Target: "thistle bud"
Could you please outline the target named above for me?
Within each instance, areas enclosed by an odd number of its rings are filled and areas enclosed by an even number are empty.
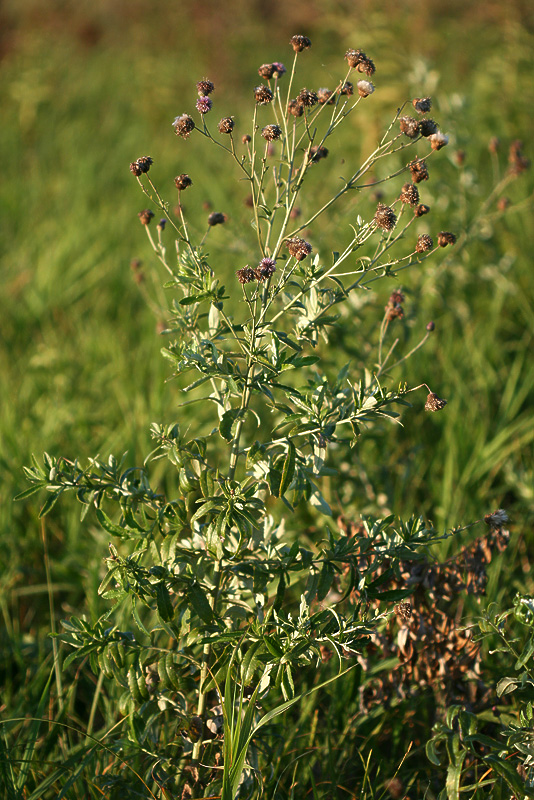
[[[137,159],[136,163],[140,169],[141,173],[148,173],[150,168],[153,163],[153,159],[150,157],[141,157]]]
[[[256,279],[255,270],[251,268],[247,264],[247,266],[241,269],[236,271],[236,275],[240,283],[244,285],[253,281]]]
[[[416,206],[419,202],[419,192],[417,188],[414,184],[407,183],[403,185],[400,195],[400,199],[402,203],[408,204],[412,206]]]
[[[261,260],[259,264],[254,273],[256,278],[259,282],[263,282],[271,277],[276,270],[275,261],[267,257]]]
[[[227,220],[227,216],[220,212],[212,212],[208,218],[208,225],[211,227],[220,224],[224,224]]]
[[[274,73],[274,66],[271,62],[271,64],[262,64],[258,70],[258,74],[263,78],[267,80],[272,78]]]
[[[196,107],[199,112],[203,115],[207,113],[211,110],[213,104],[211,100],[208,96],[201,96],[196,102]]]
[[[297,118],[303,116],[303,106],[295,99],[291,99],[288,103],[288,113],[292,115]]]
[[[251,142],[251,136],[248,134],[246,134],[242,136],[242,142],[243,144],[247,144]]]
[[[286,68],[283,63],[279,62],[273,62],[274,71],[273,73],[273,77],[277,78],[282,76],[282,75],[286,73]]]
[[[427,113],[431,110],[432,102],[430,97],[423,98],[415,98],[411,101],[414,108],[417,112],[422,114]]]
[[[428,180],[429,176],[428,169],[425,161],[419,158],[414,160],[407,165],[410,171],[412,177],[412,181],[417,184],[424,180]]]
[[[196,84],[197,92],[198,90],[199,97],[206,96],[210,94],[214,91],[214,85],[211,81],[207,79],[203,79]]]
[[[426,326],[426,330],[429,332],[433,332],[435,329],[435,324],[433,321],[429,321]]]
[[[264,139],[268,142],[279,140],[282,134],[282,130],[279,126],[274,124],[266,125],[262,130],[262,135]]]
[[[309,49],[311,46],[311,42],[309,38],[305,36],[301,35],[295,35],[291,38],[290,42],[295,52],[301,52],[305,49]]]
[[[316,93],[303,88],[297,97],[297,101],[301,106],[306,107],[312,107],[318,103],[318,97]]]
[[[375,91],[375,87],[371,82],[363,80],[357,81],[357,87],[359,96],[363,98],[367,97]]]
[[[130,164],[129,168],[133,175],[137,177],[139,177],[142,175],[142,171],[137,161],[131,163]]]

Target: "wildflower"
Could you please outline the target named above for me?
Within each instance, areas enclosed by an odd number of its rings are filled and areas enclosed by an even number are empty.
[[[489,513],[484,516],[484,520],[487,525],[494,529],[498,529],[502,527],[509,519],[508,515],[506,511],[502,509],[498,509],[493,512]]]
[[[430,97],[423,98],[415,98],[411,101],[413,106],[416,111],[422,114],[427,113],[431,110],[432,102]]]
[[[400,129],[402,133],[403,133],[410,138],[416,138],[420,135],[419,122],[415,119],[408,116],[404,116],[399,118]]]
[[[447,403],[447,400],[439,398],[437,394],[430,392],[427,397],[425,405],[425,409],[429,411],[436,412],[434,411],[442,410]]]
[[[137,177],[144,173],[148,173],[150,167],[153,163],[153,159],[150,157],[140,157],[134,162],[130,164],[130,171]]]
[[[208,218],[208,226],[214,226],[219,224],[223,224],[227,221],[227,217],[224,213],[218,212],[212,212]]]
[[[394,610],[397,615],[400,616],[403,621],[407,621],[412,615],[412,607],[410,603],[406,601],[401,601],[398,605],[394,607]]]
[[[163,231],[167,222],[168,221],[164,218],[161,218],[157,226],[158,230]]]
[[[272,102],[273,98],[273,93],[266,85],[261,85],[254,88],[254,92],[257,105],[263,105]]]
[[[397,318],[401,320],[404,316],[404,311],[400,303],[391,304],[393,303],[388,303],[385,307],[387,321],[390,322]]]
[[[309,155],[309,159],[311,163],[315,163],[322,159],[327,157],[329,152],[328,149],[323,146],[318,145],[311,147]]]
[[[375,72],[375,67],[373,61],[365,55],[367,54],[360,50],[349,49],[345,55],[346,60],[348,61],[349,67],[355,69],[360,72],[370,76]]]
[[[196,85],[197,90],[200,97],[210,95],[214,90],[214,85],[211,81],[207,79],[202,79],[204,80],[199,81]]]
[[[218,124],[218,129],[219,133],[224,134],[230,134],[234,127],[234,121],[232,117],[228,117],[220,120]]]
[[[433,321],[429,321],[426,326],[426,330],[429,332],[433,332],[435,329],[435,324]]]
[[[530,166],[530,161],[522,155],[523,142],[519,140],[515,140],[511,145],[509,151],[509,155],[510,173],[514,175],[518,175],[525,171]]]
[[[150,221],[154,217],[154,213],[149,209],[146,209],[138,213],[138,216],[141,222],[141,224],[145,225],[149,225]]]
[[[349,97],[354,94],[354,84],[349,81],[345,81],[345,82],[339,91],[340,94],[344,94],[348,97]]]
[[[303,115],[303,106],[295,99],[291,99],[288,103],[288,113],[296,117],[299,117]]]
[[[396,223],[397,218],[393,210],[385,204],[379,203],[374,217],[377,226],[387,231],[389,231],[393,229]]]
[[[449,137],[441,132],[433,134],[428,137],[433,150],[439,150],[443,147],[447,145],[449,141]]]
[[[438,236],[438,245],[441,247],[445,247],[450,244],[450,245],[454,245],[456,241],[456,235],[452,233],[448,232],[440,232]]]
[[[195,127],[195,122],[191,116],[187,114],[184,114],[175,118],[172,124],[175,130],[176,135],[180,136],[184,138],[188,138],[188,137]]]
[[[279,62],[273,62],[274,71],[273,73],[273,77],[277,78],[282,76],[282,75],[286,73],[286,68],[283,63]]]
[[[371,82],[363,80],[357,81],[357,87],[360,97],[365,98],[371,94],[375,91],[375,87]]]
[[[418,205],[419,201],[419,192],[417,188],[414,184],[407,183],[403,185],[400,195],[401,202],[409,205],[414,206]]]
[[[133,175],[139,178],[142,174],[142,170],[137,161],[131,163],[130,164],[129,168]]]
[[[266,125],[262,130],[262,136],[267,140],[265,141],[271,142],[280,139],[282,134],[282,130],[279,126],[274,124]]]
[[[425,118],[420,120],[419,125],[419,129],[421,136],[428,137],[438,132],[438,127],[437,123],[433,120],[429,118]]]
[[[248,134],[246,134],[242,136],[242,143],[245,144],[250,143],[251,141],[251,136]]]
[[[262,282],[270,278],[274,273],[276,271],[275,262],[272,258],[264,257],[260,262],[258,266],[255,271],[255,276],[258,281]]]
[[[300,261],[307,257],[312,251],[312,246],[307,242],[300,238],[296,237],[291,239],[287,240],[286,244],[288,248],[290,255],[294,257],[298,261]]]
[[[433,241],[431,237],[427,234],[421,234],[418,238],[415,250],[419,253],[426,252],[432,249],[434,245],[433,246]]]
[[[178,190],[184,190],[192,185],[192,180],[187,174],[183,173],[175,177],[174,181],[175,185]]]
[[[420,204],[415,208],[414,213],[416,217],[420,217],[430,212],[430,207],[424,204]]]
[[[196,103],[197,111],[201,114],[206,114],[210,111],[213,104],[209,97],[199,97]]]
[[[425,161],[418,158],[410,162],[407,166],[410,170],[412,181],[417,184],[424,180],[428,180],[429,176],[428,169]]]
[[[388,303],[391,305],[395,305],[402,304],[406,300],[405,296],[401,290],[395,290],[390,296]]]
[[[498,150],[500,145],[500,141],[498,137],[494,136],[489,140],[488,147],[488,149],[491,153],[496,154]]]
[[[303,88],[297,97],[297,101],[301,106],[306,107],[312,107],[318,103],[318,97],[316,93]]]
[[[273,77],[274,71],[274,64],[262,64],[258,70],[258,74],[263,78],[268,80]]]
[[[295,35],[291,38],[290,42],[295,52],[301,52],[305,49],[309,49],[311,46],[311,41],[308,37],[301,35]]]
[[[334,92],[327,88],[318,88],[317,95],[319,104],[323,105],[326,104],[334,104],[335,100]]]
[[[247,266],[241,269],[236,271],[236,275],[238,279],[241,284],[246,284],[251,282],[255,280],[256,278],[255,270],[251,268],[247,264]]]

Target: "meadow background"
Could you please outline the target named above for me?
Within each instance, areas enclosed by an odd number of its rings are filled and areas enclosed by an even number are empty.
[[[48,558],[44,558],[39,495],[13,505],[12,498],[27,487],[21,467],[43,451],[69,458],[128,453],[128,463],[139,464],[151,448],[149,424],[175,420],[179,398],[160,352],[165,314],[159,286],[163,277],[136,216],[146,204],[127,165],[142,154],[154,157],[153,177],[171,193],[173,175],[188,171],[198,189],[185,206],[202,232],[208,208],[228,214],[229,221],[209,242],[223,276],[244,264],[240,232],[249,224],[246,206],[229,177],[228,165],[197,136],[185,142],[172,135],[172,118],[194,108],[195,82],[205,76],[214,81],[220,116],[247,114],[259,64],[275,60],[290,62],[290,35],[301,32],[312,39],[306,84],[313,88],[337,81],[337,66],[349,46],[363,48],[377,64],[376,93],[343,133],[322,169],[335,173],[344,162],[359,163],[403,100],[430,94],[434,101],[433,115],[452,138],[424,191],[432,206],[436,230],[456,231],[462,241],[403,282],[407,297],[406,342],[433,319],[437,331],[415,362],[407,362],[402,375],[411,385],[424,381],[450,404],[441,415],[405,414],[404,428],[378,430],[356,455],[361,491],[360,513],[421,513],[439,529],[467,523],[500,506],[511,515],[512,543],[492,569],[486,598],[506,607],[517,591],[533,592],[532,576],[534,505],[534,279],[533,170],[527,170],[504,189],[510,207],[499,212],[496,195],[483,207],[494,186],[506,172],[508,146],[523,139],[526,158],[533,158],[531,138],[534,97],[534,13],[527,2],[318,2],[159,2],[41,2],[6,0],[0,10],[1,121],[0,316],[0,600],[0,713],[3,719],[34,714],[51,661],[49,631],[70,613],[103,613],[97,594],[108,538],[90,522],[81,523],[75,503],[61,502],[46,519]],[[340,366],[351,357],[351,341],[340,341]],[[139,284],[130,262],[140,258],[144,280]],[[376,297],[380,310],[397,281]],[[501,141],[496,157],[488,148],[493,136]],[[51,620],[48,588],[52,582],[54,610]],[[81,725],[85,700],[76,709]]]

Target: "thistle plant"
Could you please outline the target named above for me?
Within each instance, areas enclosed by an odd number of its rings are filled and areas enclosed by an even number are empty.
[[[434,334],[434,323],[423,324],[421,340],[401,353],[390,331],[404,316],[405,295],[398,277],[456,242],[455,233],[429,230],[424,190],[430,163],[449,140],[430,116],[431,98],[415,98],[397,110],[374,150],[317,204],[307,191],[312,172],[325,168],[335,135],[373,101],[375,64],[362,50],[349,49],[336,86],[302,89],[301,61],[310,57],[311,40],[301,35],[292,37],[293,61],[287,69],[280,61],[259,66],[261,84],[251,86],[252,118],[245,128],[237,116],[216,117],[216,85],[206,77],[197,83],[196,109],[176,115],[171,127],[181,141],[198,135],[233,163],[238,180],[249,185],[252,236],[243,235],[248,254],[223,284],[221,270],[206,250],[228,218],[223,211],[213,211],[203,227],[189,219],[182,199],[195,191],[194,165],[176,177],[160,176],[157,158],[140,156],[129,166],[150,206],[138,214],[150,245],[167,275],[165,287],[171,298],[164,354],[179,384],[182,407],[177,420],[152,424],[153,449],[141,467],[128,466],[126,458],[93,459],[87,464],[48,456],[25,472],[34,485],[26,494],[44,487],[50,493],[41,513],[45,515],[64,492],[74,491],[86,514],[91,508],[110,539],[107,571],[99,592],[110,608],[96,621],[73,616],[64,622],[63,640],[74,648],[63,664],[87,656],[94,672],[124,688],[119,708],[128,721],[129,738],[143,749],[153,790],[172,797],[179,787],[183,797],[219,794],[225,799],[251,795],[260,780],[259,745],[269,723],[297,702],[354,667],[373,634],[407,608],[412,589],[402,577],[435,542],[454,533],[439,533],[416,514],[410,520],[361,518],[356,526],[346,526],[347,514],[357,515],[357,496],[346,509],[340,464],[350,461],[360,441],[378,426],[396,422],[415,390],[426,390],[409,413],[441,412],[446,403],[421,377],[412,387],[394,375]],[[389,300],[380,316],[365,370],[335,363],[336,337],[379,281],[388,284]],[[327,249],[322,223],[356,199],[359,206],[339,249]],[[322,680],[307,678],[330,661]],[[177,191],[177,202],[166,198],[167,191]],[[188,141],[176,142],[186,152]]]

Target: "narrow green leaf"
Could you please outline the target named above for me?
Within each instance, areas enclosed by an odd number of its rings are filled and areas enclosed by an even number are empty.
[[[283,495],[290,486],[295,471],[296,455],[296,449],[293,443],[289,440],[288,445],[288,451],[283,466],[279,491],[280,495]]]
[[[187,592],[188,598],[194,611],[201,619],[204,623],[210,623],[213,618],[213,612],[206,594],[200,585],[196,581],[190,585]]]

